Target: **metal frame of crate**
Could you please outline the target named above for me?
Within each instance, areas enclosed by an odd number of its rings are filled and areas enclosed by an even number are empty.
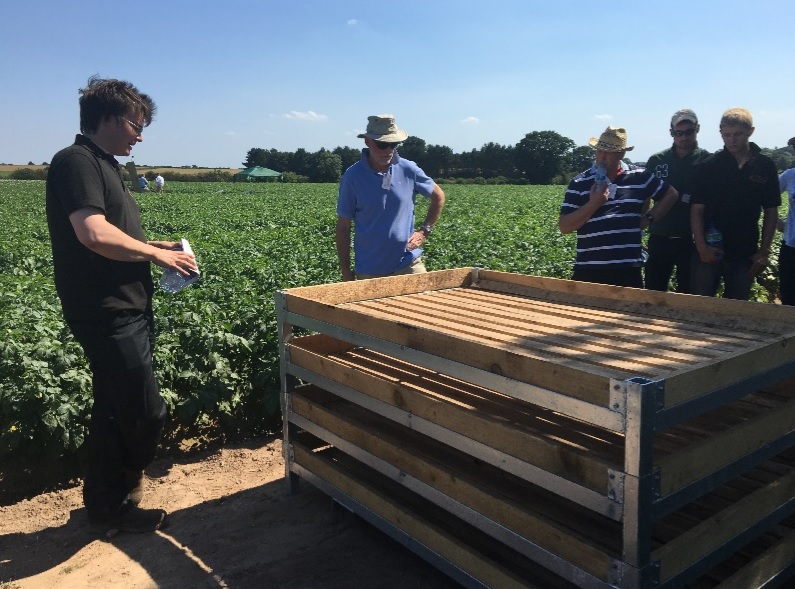
[[[775,527],[781,538],[719,586],[749,588],[749,574],[772,586],[795,573],[795,534],[780,525],[795,513],[795,469],[788,468],[795,452],[795,397],[787,381],[795,376],[795,309],[463,268],[425,274],[284,290],[276,295],[282,365],[285,469],[292,490],[302,477],[468,587],[537,587],[525,571],[537,564],[557,578],[546,585],[620,589],[680,587],[706,573]],[[586,530],[550,521],[521,504],[524,495],[560,514],[576,513]],[[582,537],[605,528],[620,539],[618,548],[599,550]],[[482,547],[496,540],[512,555],[506,562],[465,545],[469,540]],[[458,394],[483,407],[461,409],[453,398]],[[551,432],[527,432],[528,423],[547,423]],[[389,493],[394,486],[410,492],[402,504]],[[447,471],[436,463],[463,464],[458,471]],[[729,501],[719,511],[707,512],[714,501]],[[740,478],[743,492],[723,489]],[[295,338],[293,326],[314,334]],[[505,478],[499,490],[482,488]]]

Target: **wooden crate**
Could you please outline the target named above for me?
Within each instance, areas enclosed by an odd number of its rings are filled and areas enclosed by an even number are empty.
[[[610,587],[675,587],[729,577],[713,569],[736,561],[758,541],[770,549],[738,566],[735,579],[769,567],[769,578],[781,579],[792,573],[793,543],[789,518],[795,509],[795,475],[791,469],[795,442],[795,339],[795,308],[621,288],[464,268],[421,275],[290,289],[277,294],[283,370],[286,468],[289,479],[308,478],[469,586],[530,586],[543,575],[527,573],[540,565],[557,579],[549,586]],[[376,487],[383,498],[408,491],[465,526],[493,539],[509,557],[486,556],[477,547],[461,552],[470,532],[440,543],[417,541],[417,528],[405,529],[380,514],[387,510],[378,501],[363,508],[352,488],[371,484],[367,473],[390,484]],[[343,463],[361,465],[355,477],[333,482],[330,472]],[[298,431],[307,432],[322,444],[300,445]],[[295,338],[294,325],[314,334]],[[463,566],[470,560],[480,563],[475,571]]]

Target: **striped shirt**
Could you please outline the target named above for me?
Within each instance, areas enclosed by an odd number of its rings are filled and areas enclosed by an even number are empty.
[[[646,169],[621,162],[621,172],[609,188],[610,197],[577,232],[577,245],[575,269],[595,269],[640,266],[642,262],[641,243],[642,232],[640,226],[644,202],[650,198],[656,200],[666,193],[668,185]],[[560,214],[565,215],[575,211],[588,202],[594,179],[593,169],[589,169],[573,178],[566,191]]]

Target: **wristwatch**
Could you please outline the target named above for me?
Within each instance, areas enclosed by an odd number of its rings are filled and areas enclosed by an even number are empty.
[[[424,231],[429,235],[433,232],[433,228],[431,225],[425,224],[420,225],[420,230]]]

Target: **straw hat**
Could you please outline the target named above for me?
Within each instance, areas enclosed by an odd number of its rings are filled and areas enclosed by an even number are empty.
[[[356,136],[362,138],[367,137],[377,141],[393,143],[398,143],[404,141],[408,136],[407,132],[398,128],[396,124],[393,114],[383,114],[381,115],[373,115],[368,117],[368,124],[365,133]]]
[[[608,126],[598,139],[593,136],[589,141],[589,145],[595,149],[610,152],[614,152],[631,151],[635,147],[627,145],[626,129]]]

